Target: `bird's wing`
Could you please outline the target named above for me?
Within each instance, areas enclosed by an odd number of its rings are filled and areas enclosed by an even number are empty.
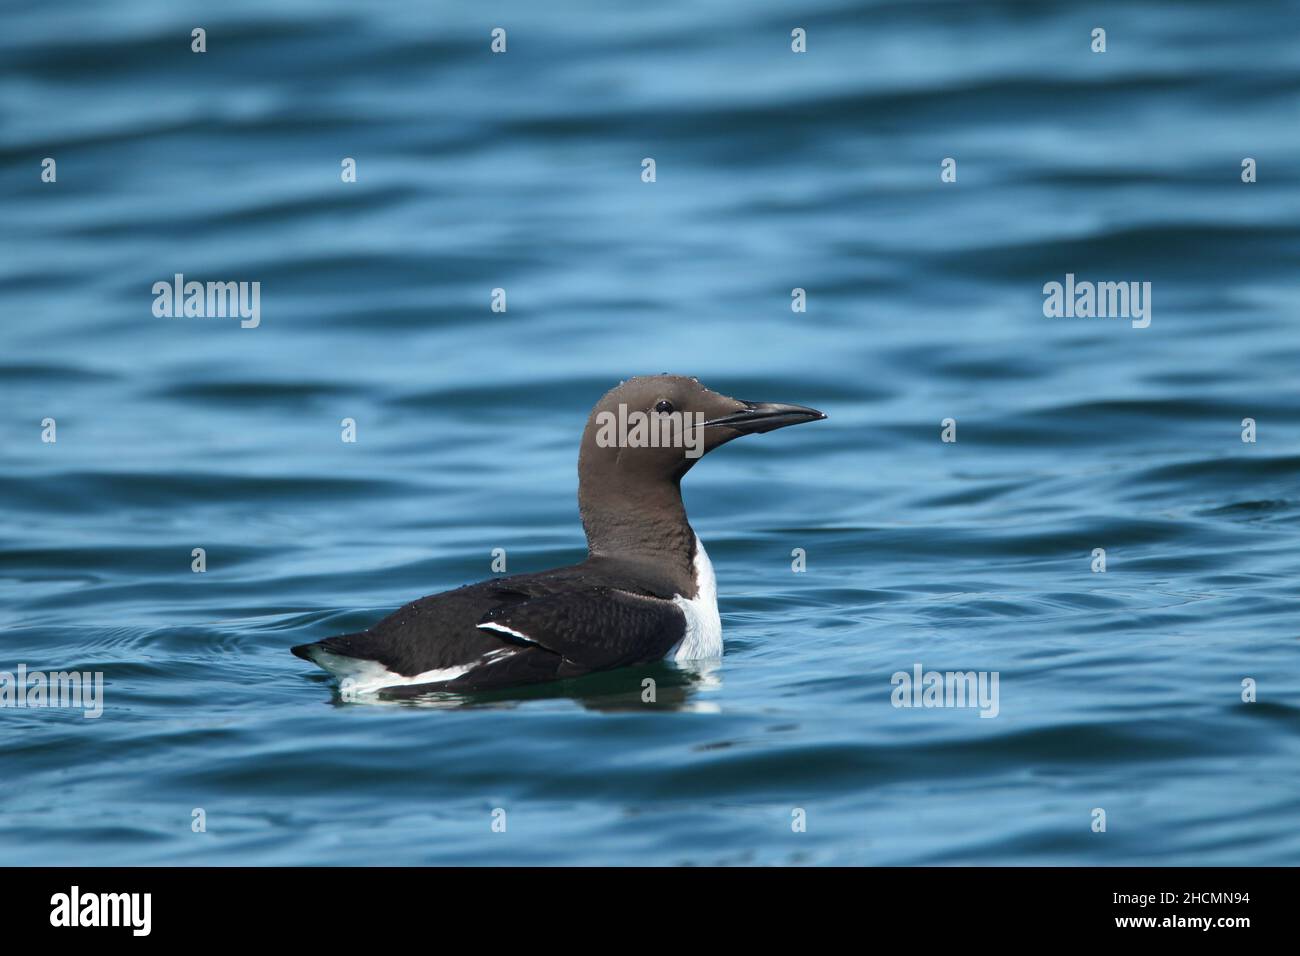
[[[661,659],[682,636],[685,620],[682,611],[672,602],[603,586],[545,595],[518,603],[494,607],[483,616],[477,627],[511,641],[527,645],[537,645],[587,669],[604,669]]]

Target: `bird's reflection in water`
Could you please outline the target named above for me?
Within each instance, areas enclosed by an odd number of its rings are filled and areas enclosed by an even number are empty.
[[[348,696],[336,691],[332,703],[339,705],[353,704],[399,706],[440,709],[511,708],[535,701],[568,699],[591,711],[619,712],[673,711],[703,713],[719,713],[719,702],[703,698],[721,688],[721,660],[712,659],[675,663],[659,662],[590,674],[573,679],[492,691],[461,693],[424,689],[418,686],[389,688],[377,693]]]

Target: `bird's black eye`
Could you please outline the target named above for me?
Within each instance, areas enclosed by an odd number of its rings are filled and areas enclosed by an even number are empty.
[[[664,399],[657,402],[654,408],[655,411],[659,413],[669,413],[673,412],[674,408],[673,404],[669,400]]]

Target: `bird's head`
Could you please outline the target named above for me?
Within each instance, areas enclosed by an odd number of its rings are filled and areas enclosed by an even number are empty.
[[[821,411],[800,405],[735,399],[708,389],[694,378],[666,374],[631,378],[605,394],[592,411],[584,432],[579,466],[581,474],[600,472],[633,480],[679,480],[702,456],[737,437],[827,418]]]

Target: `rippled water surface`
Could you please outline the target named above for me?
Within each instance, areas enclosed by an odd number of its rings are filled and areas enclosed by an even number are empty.
[[[9,3],[0,35],[0,666],[103,671],[105,712],[0,709],[0,861],[11,863],[1300,863],[1300,431],[1299,21],[1293,3],[739,3],[429,5],[376,3],[23,3]],[[694,375],[729,395],[816,405],[830,420],[729,444],[690,473],[684,495],[718,575],[727,654],[717,666],[615,672],[547,688],[421,707],[348,704],[288,646],[369,625],[406,600],[489,576],[492,549],[505,548],[512,573],[579,560],[584,548],[575,504],[577,435],[594,400],[624,376],[667,370]],[[151,285],[174,276],[262,282],[261,324],[153,317]],[[1152,323],[1043,317],[1042,284],[1065,277],[1152,283]],[[1000,673],[1000,713],[891,707],[891,674],[924,668]],[[508,53],[488,52],[494,26],[508,29]],[[1107,53],[1088,51],[1092,27],[1108,29]],[[189,52],[192,27],[208,30],[208,53]],[[640,702],[646,674],[660,682],[657,705]],[[792,28],[808,30],[808,54],[790,53]],[[1240,182],[1242,158],[1258,161],[1259,182]],[[944,157],[958,160],[958,182],[939,182]],[[358,182],[340,182],[341,158],[357,160]],[[507,290],[508,313],[489,311],[493,288]],[[57,183],[40,182],[42,158],[57,160]],[[657,160],[657,183],[640,181],[642,158]],[[358,442],[339,441],[343,418],[357,421]],[[807,289],[807,313],[790,311],[794,287]],[[957,420],[957,442],[940,442],[942,419]],[[191,573],[193,548],[206,548],[208,571]],[[57,443],[41,442],[42,419],[57,420]],[[1242,443],[1242,419],[1257,421],[1258,442]],[[1242,679],[1257,681],[1258,702],[1242,703]]]

